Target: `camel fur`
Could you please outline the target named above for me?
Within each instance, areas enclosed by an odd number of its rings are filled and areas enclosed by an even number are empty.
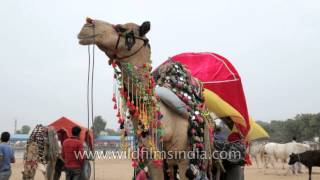
[[[119,39],[119,32],[133,32],[133,35],[140,38],[145,38],[150,28],[150,22],[145,22],[141,25],[130,23],[116,25],[99,20],[93,20],[89,18],[83,26],[78,35],[79,44],[84,45],[97,45],[101,51],[103,51],[112,62],[114,60],[118,62],[126,62],[138,67],[142,66],[147,63],[151,63],[150,59],[151,53],[150,45],[143,45],[147,42],[137,38],[130,48],[126,43],[126,38],[121,36]],[[164,133],[163,137],[164,147],[163,147],[165,151],[188,151],[188,130],[189,124],[187,119],[181,116],[161,102],[159,102],[160,106],[160,112],[162,113],[163,117],[161,121],[163,121]],[[176,165],[179,167],[179,175],[181,180],[185,180],[188,178],[185,176],[189,163],[188,159],[177,159],[175,160],[167,160],[168,165],[170,170],[173,170],[173,166]],[[162,167],[157,167],[152,164],[154,163],[149,163],[148,170],[152,180],[164,180],[164,175]],[[132,119],[134,127],[138,120],[136,119]],[[128,75],[124,74],[124,78],[128,78]],[[133,92],[136,88],[135,86],[132,90]],[[205,131],[209,131],[207,127]]]

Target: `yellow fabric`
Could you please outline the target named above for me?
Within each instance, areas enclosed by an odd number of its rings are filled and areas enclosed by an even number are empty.
[[[256,123],[254,119],[250,117],[249,121],[250,123],[251,128],[249,132],[247,138],[246,136],[247,140],[251,141],[257,139],[264,138],[268,138],[269,136],[267,132],[260,125]]]
[[[234,122],[235,123],[241,124],[242,126],[246,127],[246,123],[244,118],[238,111],[212,91],[205,89],[204,91],[205,103],[206,107],[212,112],[219,117],[224,117],[229,116]],[[251,127],[247,136],[246,139],[250,141],[260,138],[264,138],[269,137],[268,133],[258,124],[250,117],[249,122]],[[233,131],[237,131],[234,126]]]
[[[229,116],[234,122],[235,123],[241,124],[242,126],[246,127],[246,124],[243,116],[235,109],[221,98],[216,94],[213,92],[209,90],[205,89],[204,92],[205,104],[209,111],[213,112],[219,117],[224,117]]]

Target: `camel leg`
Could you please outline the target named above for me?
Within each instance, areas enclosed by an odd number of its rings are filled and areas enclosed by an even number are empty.
[[[151,179],[154,180],[163,180],[164,178],[163,167],[161,166],[155,166],[154,163],[150,162],[148,166],[148,171],[150,174]]]
[[[178,162],[179,174],[180,180],[188,180],[188,178],[186,176],[186,172],[188,168],[189,163],[187,159],[183,159],[185,160],[181,160]]]

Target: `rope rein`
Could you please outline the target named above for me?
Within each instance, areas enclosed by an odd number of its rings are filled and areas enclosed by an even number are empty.
[[[133,35],[133,31],[129,33],[123,34],[117,31],[118,35],[118,38],[114,48],[114,53],[109,62],[114,62],[116,65],[115,60],[120,60],[125,59],[131,57],[135,55],[139,52],[145,47],[150,47],[148,43],[150,41],[146,38]],[[89,130],[90,128],[90,121],[91,119],[93,135],[95,131],[94,126],[94,79],[95,57],[95,47],[96,41],[95,22],[90,20],[90,27],[92,27],[93,35],[89,37],[93,39],[92,48],[88,44],[88,64],[87,87],[87,124]],[[159,124],[156,128],[152,129],[148,129],[151,124],[146,123],[152,120],[159,120],[160,114],[158,107],[154,101],[156,99],[148,99],[149,105],[146,101],[148,100],[142,100],[142,97],[139,97],[139,104],[143,107],[138,106],[142,118],[147,122],[143,122],[143,126],[147,126],[141,130],[149,130],[145,132],[140,132],[143,134],[151,133],[160,137],[160,129],[158,129],[160,126],[160,122],[157,121],[153,124]],[[125,38],[125,45],[127,46],[127,50],[131,51],[136,39],[143,41],[143,44],[135,50],[130,54],[122,56],[118,56],[118,51],[120,40],[121,38]],[[134,98],[134,94],[129,94],[130,86],[132,91],[135,83],[139,83],[128,80],[129,85],[127,97],[128,101],[126,104],[130,104],[131,109],[134,105],[134,100],[138,99],[137,97]],[[154,91],[151,91],[151,87],[153,87],[154,82],[149,79],[148,86],[150,89],[150,93],[146,88],[143,92],[141,87],[138,89],[145,94],[148,94],[148,97],[154,95]],[[155,141],[156,145],[154,143],[154,139],[152,135],[152,139],[150,142],[153,153],[157,151],[157,141]],[[148,73],[148,78],[151,70],[151,66],[150,68],[146,63],[142,68],[146,70],[144,73]],[[95,157],[94,155],[93,159],[93,179],[95,180],[96,175],[95,168]],[[130,109],[127,107],[125,108],[120,108],[118,113],[122,112],[126,112]],[[93,143],[92,150],[95,155],[95,153],[95,138],[93,138]],[[156,163],[159,164],[160,158],[154,153]],[[149,108],[146,107],[152,105],[153,111]],[[126,118],[125,114],[121,114],[122,120],[125,116]],[[124,131],[126,135],[122,138],[125,139],[125,137],[128,133]],[[123,84],[122,84],[123,92],[125,88]],[[133,67],[130,67],[132,73],[133,71]],[[137,171],[136,172],[137,168],[135,168],[135,176]],[[121,75],[122,83],[124,83]],[[123,99],[124,103],[127,99]],[[134,109],[138,110],[136,107]],[[124,124],[121,125],[124,127]],[[138,95],[136,91],[136,95]]]
[[[89,137],[90,133],[90,118],[91,120],[93,134],[93,136],[95,131],[94,126],[94,82],[94,78],[95,58],[95,45],[92,46],[92,54],[91,51],[90,45],[88,45],[88,65],[87,84],[87,124],[88,132],[87,136]],[[96,176],[95,167],[95,158],[93,155],[93,179],[95,180],[95,174]],[[92,148],[93,153],[95,153],[95,137],[93,137],[93,141]],[[89,139],[88,137],[87,139],[88,145],[90,144]],[[93,26],[93,34],[95,34],[95,29]]]

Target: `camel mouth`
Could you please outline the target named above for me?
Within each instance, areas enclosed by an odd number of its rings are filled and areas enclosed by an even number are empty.
[[[90,39],[96,38],[95,37],[99,34],[87,35],[83,35],[79,34],[78,37],[79,40]]]
[[[77,38],[78,38],[79,42],[79,44],[84,45],[94,44],[95,38],[100,34],[87,35],[83,35],[79,34]]]
[[[79,39],[79,44],[82,45],[90,45],[94,43],[94,41],[89,39]]]

